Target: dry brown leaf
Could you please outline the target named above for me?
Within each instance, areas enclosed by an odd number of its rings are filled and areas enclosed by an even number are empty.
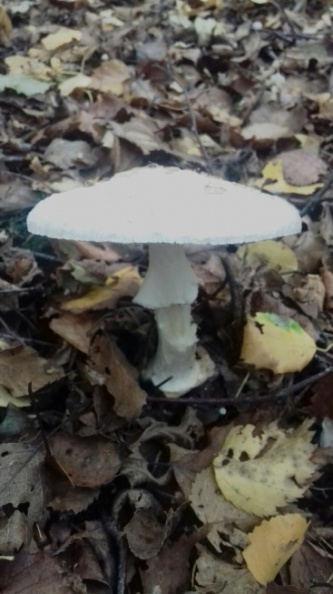
[[[59,432],[48,437],[48,442],[52,455],[57,466],[69,480],[71,485],[85,488],[94,489],[112,481],[120,467],[120,450],[118,446],[110,441],[100,437],[81,437]]]
[[[97,90],[104,93],[111,93],[117,96],[121,96],[124,92],[126,88],[126,83],[131,79],[131,71],[125,63],[117,59],[112,59],[103,63],[97,68],[93,72],[91,77],[90,88]]]
[[[94,323],[93,319],[86,315],[73,314],[70,312],[63,312],[52,318],[49,324],[51,329],[73,347],[86,354],[89,354],[90,342],[91,339],[89,335]]]
[[[161,548],[166,537],[166,528],[155,516],[152,509],[137,509],[128,523],[124,528],[123,532],[127,539],[129,547],[132,552],[137,558],[145,560],[155,556]]]
[[[326,584],[330,582],[333,569],[333,562],[332,555],[326,548],[330,547],[332,542],[332,527],[314,528],[310,530],[309,539],[304,542],[300,549],[295,552],[290,563],[290,571],[291,581],[295,587],[304,588],[308,593],[308,587],[309,583],[317,583],[319,594],[325,594],[327,589]],[[321,538],[321,530],[325,531]],[[318,585],[322,583],[322,588]]]
[[[33,392],[36,391],[48,384],[56,381],[63,377],[63,372],[60,368],[56,368],[52,363],[40,357],[35,350],[30,347],[24,346],[14,346],[0,352],[0,383],[13,397],[20,397],[28,395],[28,387],[31,382]]]
[[[109,393],[114,399],[114,410],[118,415],[127,419],[131,420],[139,415],[146,401],[146,393],[139,387],[137,379],[137,371],[132,367],[118,348],[109,337],[97,334],[92,343],[90,353],[90,367],[89,376],[90,382],[94,385],[105,385]]]
[[[140,571],[144,592],[157,592],[160,594],[169,594],[177,592],[186,592],[189,580],[189,564],[190,552],[197,542],[205,536],[205,531],[202,529],[189,535],[182,534],[179,539],[175,542],[165,544],[158,555],[146,561],[146,568]]]
[[[323,311],[325,296],[325,286],[321,277],[316,274],[309,274],[300,278],[300,285],[293,288],[293,295],[303,312],[308,316],[317,319],[319,314]]]
[[[95,165],[100,156],[98,150],[90,146],[86,141],[80,140],[74,140],[72,141],[60,138],[57,138],[52,141],[46,149],[44,153],[44,161],[52,164],[60,169],[67,170],[74,167],[93,166]]]
[[[297,149],[290,151],[284,152],[279,155],[280,161],[281,159],[283,176],[286,182],[292,185],[299,186],[307,186],[316,183],[320,177],[326,174],[327,170],[327,165],[321,158],[303,149]]]
[[[236,528],[244,532],[252,529],[256,522],[256,517],[238,509],[224,498],[216,482],[212,467],[203,470],[197,474],[192,484],[191,491],[188,498],[192,508],[197,516],[204,525],[209,525],[209,531],[207,537],[210,542],[219,553],[223,542],[221,535],[225,538],[227,534],[233,543],[233,533]]]
[[[324,303],[325,309],[329,310],[333,309],[333,273],[325,263],[320,271],[320,275],[325,289],[325,294]]]
[[[47,506],[56,512],[64,513],[65,512],[79,513],[86,509],[97,499],[100,494],[100,488],[93,489],[75,486],[72,486],[69,481],[65,476],[61,476],[58,471],[51,474],[51,468],[48,472],[48,478],[51,492],[47,502]]]
[[[5,443],[0,445],[1,473],[0,505],[5,507],[9,504],[15,508],[20,509],[26,520],[30,530],[35,522],[39,521],[42,509],[45,504],[44,499],[45,495],[43,482],[42,461],[41,452],[32,446],[18,443]],[[22,511],[26,508],[26,512]]]
[[[199,554],[196,563],[196,571],[195,575],[196,591],[203,594],[209,593],[214,594],[244,594],[265,594],[265,589],[257,583],[246,568],[238,566],[235,564],[228,563],[219,557],[214,557],[210,552],[200,545],[197,546]]]
[[[1,42],[7,45],[9,41],[12,31],[12,24],[11,19],[9,15],[4,6],[0,5],[0,42]]]
[[[50,594],[73,594],[73,590],[72,585],[74,577],[65,571],[64,565],[57,561],[56,558],[45,552],[33,550],[31,553],[25,548],[14,556],[16,557],[10,562],[7,560],[0,560],[0,587],[2,591],[7,594],[18,594],[23,592],[26,594],[42,594],[46,592]],[[79,576],[75,577],[76,588],[84,588]]]
[[[112,129],[115,135],[124,140],[126,140],[139,148],[145,156],[154,150],[159,151],[171,152],[169,145],[161,140],[162,134],[156,122],[145,117],[140,118],[133,118],[128,122],[121,124],[117,122],[112,122]]]

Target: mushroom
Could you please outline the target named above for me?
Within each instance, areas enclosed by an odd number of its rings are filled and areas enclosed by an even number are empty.
[[[30,213],[27,222],[29,231],[36,234],[65,239],[149,244],[149,266],[142,285],[134,301],[154,311],[158,332],[158,349],[144,374],[157,386],[163,384],[163,390],[168,397],[176,397],[203,383],[213,373],[214,365],[206,353],[198,355],[197,347],[196,326],[191,317],[191,306],[197,295],[199,282],[185,254],[184,244],[218,245],[248,242],[297,233],[301,227],[301,220],[297,210],[285,200],[265,194],[257,190],[202,173],[170,167],[147,166],[116,174],[111,180],[53,195],[38,203]]]

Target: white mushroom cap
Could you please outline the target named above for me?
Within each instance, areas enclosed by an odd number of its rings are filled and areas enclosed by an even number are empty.
[[[38,203],[28,216],[27,224],[30,232],[55,238],[97,241],[111,241],[121,243],[165,243],[228,244],[248,242],[300,232],[300,218],[296,209],[283,199],[265,194],[255,189],[197,172],[157,166],[148,166],[115,175],[111,180],[53,195]]]

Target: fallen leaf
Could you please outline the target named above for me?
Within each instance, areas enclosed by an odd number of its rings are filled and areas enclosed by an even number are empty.
[[[29,532],[32,529],[33,523],[38,521],[40,517],[40,511],[45,504],[44,498],[45,494],[42,480],[43,476],[42,469],[42,457],[40,451],[33,446],[21,443],[2,443],[0,447],[1,473],[0,506],[4,507],[9,504],[15,508],[19,509],[26,519],[29,527]],[[23,506],[26,506],[26,511],[23,513]]]
[[[209,525],[209,531],[206,537],[219,553],[223,542],[221,534],[225,540],[226,535],[231,536],[236,528],[246,532],[255,525],[256,518],[248,513],[241,511],[224,498],[216,482],[212,468],[210,467],[197,473],[191,487],[191,491],[188,498],[192,508],[199,520],[205,525]]]
[[[31,382],[33,392],[36,391],[48,384],[56,381],[63,377],[63,370],[57,368],[51,363],[45,359],[40,357],[36,351],[30,347],[18,345],[20,346],[8,346],[7,349],[0,352],[0,385],[4,387],[14,397],[20,397],[28,395],[28,387]]]
[[[245,260],[248,265],[252,267],[264,266],[270,269],[276,270],[281,274],[289,273],[298,269],[297,259],[294,253],[287,245],[282,242],[271,240],[266,240],[264,241],[254,242],[248,245],[242,245],[237,250],[237,254],[240,258]]]
[[[131,76],[130,70],[122,60],[113,59],[105,62],[93,71],[91,79],[90,88],[106,93],[112,93],[118,96],[122,95],[125,89],[125,83],[130,80]]]
[[[16,93],[24,95],[28,97],[44,93],[51,87],[51,83],[41,81],[34,78],[22,75],[16,74],[5,74],[7,75],[0,74],[0,92],[9,89],[15,91]]]
[[[60,138],[55,138],[46,149],[43,156],[44,162],[52,163],[55,166],[61,169],[67,170],[74,167],[81,167],[85,165],[87,167],[93,167],[99,159],[99,154],[97,150],[89,145],[86,141],[80,140],[68,140]]]
[[[85,89],[90,87],[92,81],[91,77],[83,74],[84,73],[80,73],[67,79],[60,83],[58,87],[61,96],[66,97],[72,94],[74,90],[81,89]]]
[[[319,594],[325,594],[327,589],[326,584],[330,582],[332,573],[333,566],[332,553],[327,551],[327,546],[330,547],[332,542],[332,531],[331,527],[315,527],[313,525],[301,547],[295,552],[291,559],[289,567],[289,572],[291,583],[301,591],[295,594],[308,594],[308,587],[310,583],[315,583],[319,585],[318,590]]]
[[[139,387],[137,379],[137,371],[132,367],[118,348],[108,337],[97,334],[93,339],[90,352],[91,361],[89,378],[93,385],[105,385],[109,393],[114,399],[114,410],[118,415],[127,419],[131,420],[139,415],[146,401],[146,393]]]
[[[112,481],[120,467],[120,448],[114,443],[101,437],[83,437],[71,435],[62,432],[58,432],[48,437],[48,443],[54,459],[57,465],[63,472],[70,482],[72,486],[94,489]]]
[[[265,520],[248,535],[250,542],[249,546],[242,553],[248,568],[252,575],[260,584],[265,585],[274,580],[283,566],[292,556],[301,545],[308,527],[307,521],[299,514],[288,514],[276,516],[268,521]]]
[[[25,548],[15,555],[15,557],[12,562],[0,560],[0,587],[3,593],[10,594],[17,594],[22,591],[28,594],[40,594],[43,592],[50,592],[50,594],[73,594],[72,584],[74,577],[64,570],[64,566],[48,553],[36,550],[31,553]],[[79,576],[75,576],[76,589],[84,587]]]
[[[190,535],[182,534],[177,541],[166,543],[157,555],[146,561],[146,568],[141,569],[140,572],[144,592],[157,592],[160,594],[169,594],[177,592],[186,592],[189,578],[189,564],[190,554],[192,549],[200,538],[204,538],[204,531],[198,531],[198,534],[195,532]]]
[[[19,54],[19,55],[10,56],[5,59],[5,63],[9,68],[9,73],[12,74],[29,76],[35,79],[48,82],[55,78],[57,73],[51,68],[36,58],[25,56]]]
[[[196,562],[195,581],[196,585],[196,592],[218,594],[265,594],[264,588],[257,583],[246,568],[240,567],[235,564],[228,563],[219,557],[215,556],[210,552],[200,545],[197,545],[198,554],[198,558]]]
[[[115,307],[119,299],[124,296],[135,296],[141,284],[141,278],[136,268],[131,266],[127,266],[118,271],[108,278],[104,285],[100,286],[91,287],[90,290],[81,297],[70,300],[66,302],[62,305],[62,310],[77,313],[83,312],[88,310],[109,309]]]
[[[259,122],[257,123],[251,124],[241,129],[241,134],[244,139],[249,140],[253,138],[257,140],[276,140],[282,138],[288,137],[292,135],[291,131],[286,127],[278,124],[267,122],[268,123]]]
[[[89,334],[93,326],[94,322],[89,316],[74,314],[67,312],[63,312],[52,318],[49,324],[51,329],[73,347],[86,354],[89,354],[90,342],[91,338]]]
[[[277,158],[267,163],[262,171],[262,177],[254,183],[256,187],[263,187],[268,192],[284,194],[299,194],[305,196],[311,195],[318,189],[322,187],[323,183],[313,183],[309,185],[302,186],[289,184],[285,179],[283,173],[283,168],[281,159]]]
[[[297,429],[284,431],[279,429],[276,422],[271,423],[262,429],[259,434],[255,434],[255,427],[251,425],[233,427],[229,432],[222,447],[220,454],[215,458],[213,465],[216,481],[224,497],[236,507],[259,517],[270,516],[276,513],[278,509],[301,497],[308,487],[308,483],[317,468],[311,460],[311,456],[316,448],[311,442],[314,433],[308,429],[312,423],[311,419],[301,424]]]
[[[57,49],[74,41],[80,41],[82,38],[82,32],[74,29],[62,27],[57,31],[42,38],[41,42],[44,48],[49,51],[53,51]]]
[[[291,185],[304,187],[316,183],[320,176],[327,174],[327,165],[321,158],[303,149],[295,149],[295,150],[283,152],[279,155],[282,165],[282,169],[284,180]]]
[[[289,373],[302,370],[307,366],[312,359],[316,351],[316,344],[309,334],[303,330],[299,324],[290,318],[273,314],[261,312],[257,312],[254,316],[248,316],[244,330],[243,340],[240,357],[243,362],[247,364],[252,365],[257,369],[268,369],[272,371],[276,374]]]

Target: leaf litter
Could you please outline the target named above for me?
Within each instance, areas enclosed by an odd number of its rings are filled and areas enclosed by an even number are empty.
[[[165,4],[153,1],[111,4],[102,0],[2,0],[0,7],[0,36],[3,62],[0,77],[1,130],[0,341],[0,460],[1,470],[0,589],[5,594],[21,592],[94,592],[175,594],[180,592],[257,593],[327,591],[332,571],[332,450],[332,435],[333,337],[332,205],[332,8],[329,2],[245,0],[174,0]],[[151,163],[194,168],[285,196],[301,209],[304,228],[299,236],[237,248],[187,249],[202,284],[194,312],[201,341],[218,367],[218,377],[172,403],[139,375],[157,348],[154,317],[132,303],[148,258],[143,247],[52,241],[28,236],[24,223],[29,209],[45,195],[105,179],[117,172]],[[280,331],[272,337],[262,320]],[[298,343],[290,348],[290,334]]]

